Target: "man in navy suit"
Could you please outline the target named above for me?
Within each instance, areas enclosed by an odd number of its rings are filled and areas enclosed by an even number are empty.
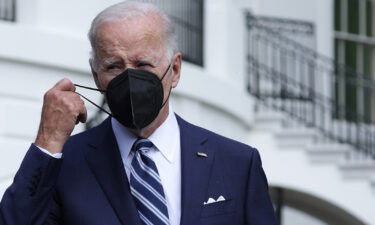
[[[176,36],[170,19],[160,10],[149,4],[130,2],[122,2],[104,10],[94,19],[89,34],[92,47],[92,56],[90,63],[95,82],[99,90],[105,94],[112,114],[98,126],[74,136],[70,136],[75,124],[86,120],[86,109],[80,96],[76,93],[74,84],[68,79],[61,80],[45,94],[40,125],[36,140],[30,147],[12,184],[6,191],[0,204],[0,225],[24,225],[55,224],[78,225],[136,225],[147,224],[196,225],[200,224],[235,225],[247,224],[256,225],[272,225],[277,224],[268,192],[268,187],[258,151],[246,145],[226,138],[188,123],[174,113],[168,101],[171,89],[176,87],[179,81],[182,58],[177,48]],[[157,167],[152,174],[156,180],[160,180],[160,193],[136,171],[137,164],[142,165],[144,159]],[[158,203],[153,205],[136,190],[137,186],[155,194],[167,209],[163,215]],[[151,143],[147,146],[137,152],[137,143]],[[141,186],[135,180],[140,180]]]

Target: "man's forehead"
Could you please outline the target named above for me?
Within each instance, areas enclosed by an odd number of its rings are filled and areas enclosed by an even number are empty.
[[[97,38],[101,39],[103,37],[111,38],[114,34],[118,34],[125,35],[129,37],[132,37],[136,39],[141,36],[145,36],[142,38],[156,38],[154,37],[162,38],[163,34],[164,34],[163,30],[163,24],[160,19],[155,19],[150,16],[140,16],[142,17],[113,20],[104,21],[98,25],[96,34]]]
[[[125,55],[128,61],[145,61],[155,63],[159,62],[162,54],[164,56],[165,46],[165,41],[162,39],[159,28],[157,28],[148,23],[141,23],[145,21],[139,20],[141,21],[134,21],[129,24],[129,21],[122,21],[108,22],[103,24],[98,28],[97,35],[98,54],[100,58],[108,60],[106,62],[117,61]]]

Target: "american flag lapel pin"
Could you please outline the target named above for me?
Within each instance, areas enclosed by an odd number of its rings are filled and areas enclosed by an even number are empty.
[[[199,152],[197,152],[197,156],[200,157],[208,158],[207,157],[209,156],[205,153]]]

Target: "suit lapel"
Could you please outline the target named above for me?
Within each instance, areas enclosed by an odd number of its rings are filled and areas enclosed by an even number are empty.
[[[93,136],[93,142],[91,143],[94,148],[87,152],[86,157],[89,166],[117,215],[122,224],[135,225],[141,225],[140,220],[138,216],[138,212],[131,196],[129,184],[114,134],[112,128],[110,119],[108,119],[98,128],[99,134]]]
[[[181,195],[181,225],[185,225],[198,224],[203,204],[207,195],[207,189],[211,172],[211,168],[214,160],[214,152],[212,149],[206,148],[205,143],[207,142],[207,138],[203,132],[189,124],[177,116],[180,129],[181,141],[181,188],[182,186]],[[197,152],[208,154],[207,157],[198,157]]]

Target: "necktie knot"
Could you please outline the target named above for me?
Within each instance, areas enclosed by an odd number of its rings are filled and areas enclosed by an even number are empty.
[[[153,145],[153,144],[150,140],[142,138],[138,138],[140,139],[137,139],[133,145],[133,151],[143,153],[145,153],[149,151]]]

